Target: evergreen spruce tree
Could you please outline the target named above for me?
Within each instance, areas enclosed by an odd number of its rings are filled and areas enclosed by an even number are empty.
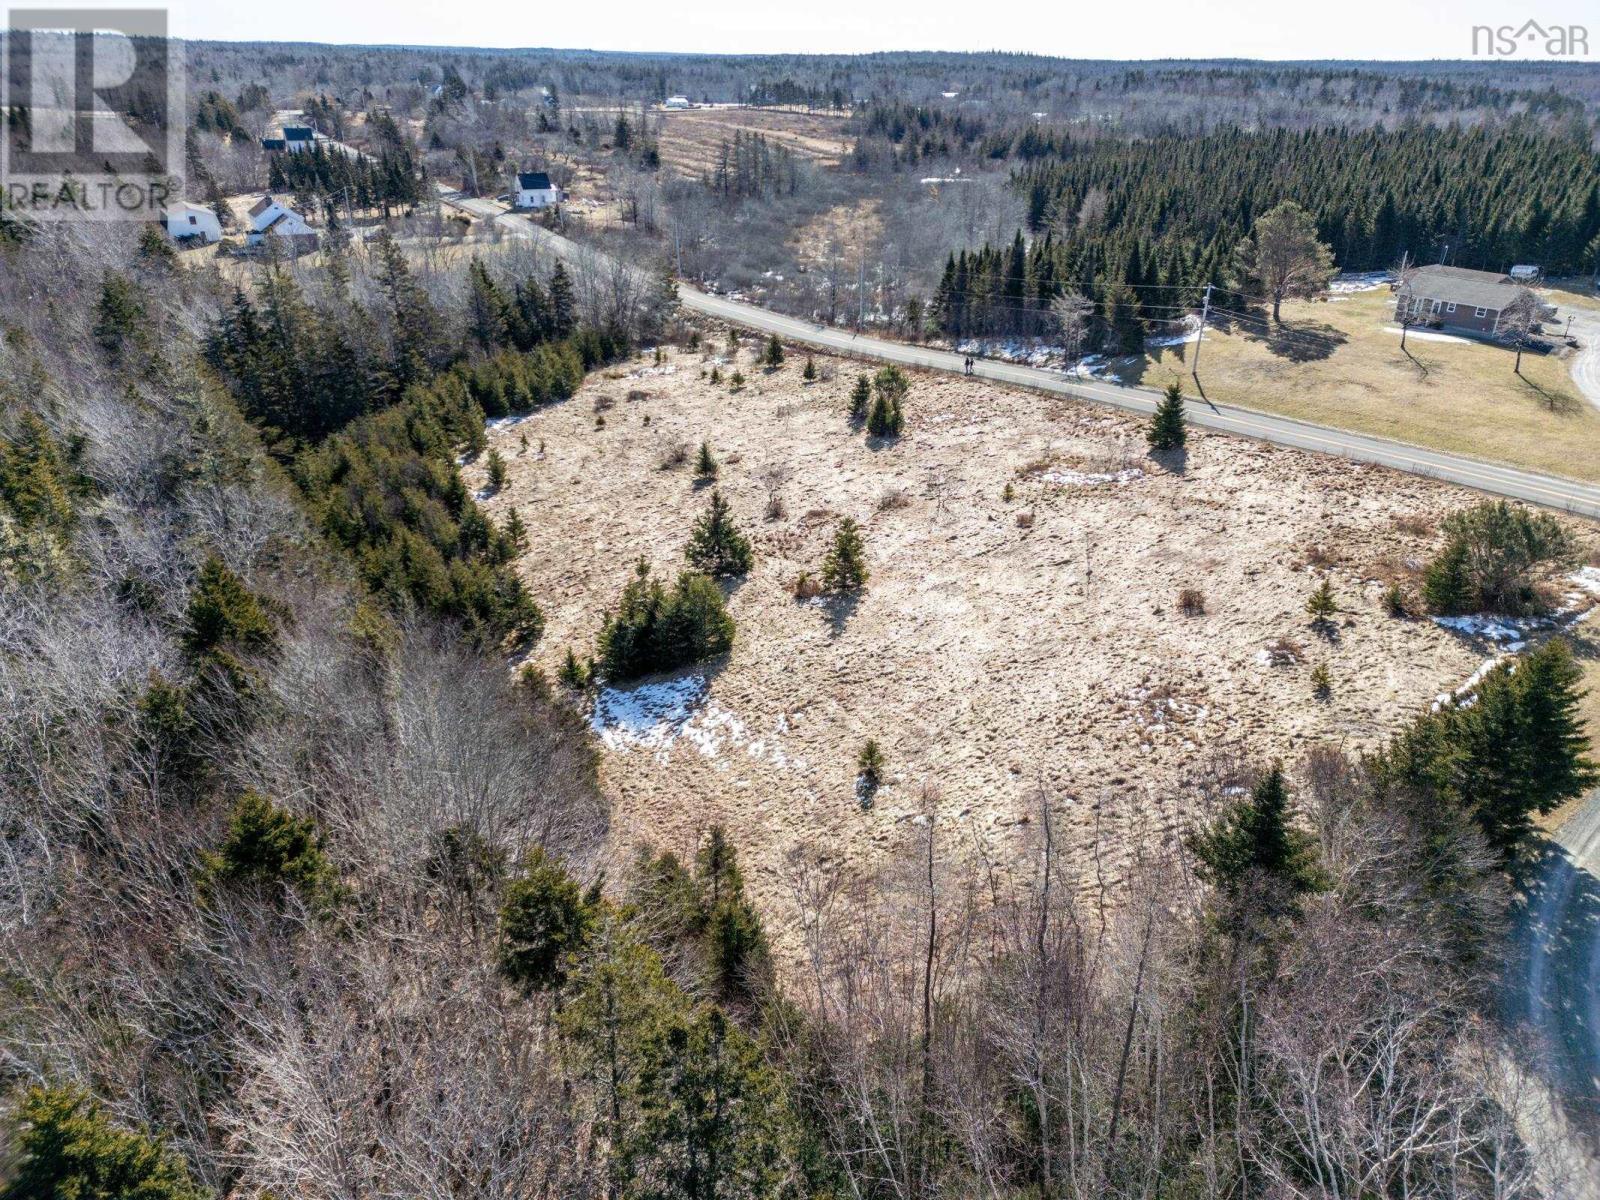
[[[507,468],[504,460],[497,449],[491,449],[487,459],[486,475],[488,484],[491,490],[498,491],[503,488],[507,480]]]
[[[708,441],[702,441],[696,461],[696,476],[704,481],[716,478],[719,472],[719,466],[713,455]]]
[[[1174,381],[1167,385],[1162,398],[1158,403],[1147,433],[1147,441],[1152,452],[1158,455],[1173,453],[1186,445],[1186,431],[1184,405],[1181,386],[1178,382]]]
[[[500,971],[508,979],[529,991],[544,991],[563,985],[572,960],[581,953],[588,937],[592,915],[579,887],[559,864],[537,846],[531,853],[521,876],[509,885],[500,911]]]
[[[1249,798],[1222,815],[1207,829],[1190,837],[1188,845],[1198,860],[1200,876],[1228,900],[1234,920],[1256,915],[1271,917],[1292,916],[1299,912],[1299,897],[1323,885],[1312,837],[1290,825],[1287,793],[1281,765],[1276,763],[1256,785]]]
[[[763,364],[770,370],[775,370],[781,366],[784,360],[784,352],[782,344],[775,333],[769,336],[762,358]]]
[[[567,338],[576,331],[578,322],[576,298],[572,282],[563,264],[558,261],[551,274],[548,291],[550,310],[550,322],[551,336],[558,340]]]
[[[750,541],[736,529],[731,518],[730,506],[719,490],[714,488],[711,493],[708,510],[695,522],[685,553],[690,566],[713,577],[730,577],[747,574],[754,562]]]
[[[858,376],[851,392],[849,414],[852,421],[857,423],[864,422],[868,415],[868,410],[872,397],[872,385],[868,376],[863,374]]]
[[[13,1114],[7,1178],[0,1190],[2,1200],[204,1200],[212,1194],[192,1181],[185,1160],[157,1138],[118,1127],[95,1100],[77,1089],[33,1087],[23,1094]]]
[[[832,545],[824,560],[822,575],[825,587],[830,591],[841,593],[857,591],[864,587],[869,577],[866,563],[864,542],[857,524],[852,517],[843,517],[838,524]]]
[[[1328,627],[1337,611],[1337,603],[1331,588],[1331,583],[1325,575],[1319,586],[1308,599],[1306,607],[1308,613],[1312,618],[1312,624],[1320,629]]]
[[[805,360],[802,372],[802,378],[807,384],[815,381],[817,377],[817,369],[813,358],[809,354]]]

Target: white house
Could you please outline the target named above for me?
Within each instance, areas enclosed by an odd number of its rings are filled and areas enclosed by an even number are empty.
[[[559,204],[563,198],[561,191],[550,179],[546,172],[522,172],[517,175],[517,188],[514,200],[514,208],[526,210],[537,210]]]
[[[294,239],[295,248],[315,248],[317,234],[300,214],[269,195],[263,195],[249,211],[250,230],[247,236],[248,245],[259,245],[266,236]]]
[[[166,230],[171,237],[179,242],[211,245],[220,241],[222,234],[219,218],[213,210],[204,206],[185,201],[176,203],[165,210],[164,221]]]
[[[686,96],[676,95],[678,96],[669,96],[664,103],[664,108],[676,110],[679,109],[688,109],[694,106]]]

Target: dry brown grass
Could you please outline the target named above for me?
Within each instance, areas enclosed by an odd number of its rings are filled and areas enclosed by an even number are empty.
[[[1564,357],[1524,354],[1521,376],[1513,373],[1513,353],[1499,346],[1472,342],[1408,339],[1407,353],[1400,350],[1398,336],[1387,331],[1391,294],[1381,288],[1326,302],[1287,302],[1283,309],[1286,337],[1275,344],[1265,330],[1208,330],[1200,362],[1200,379],[1206,398],[1482,458],[1504,461],[1563,476],[1600,481],[1600,412],[1572,386]],[[1189,377],[1194,345],[1154,349],[1149,356],[1121,363],[1118,377],[1159,388],[1176,378],[1192,396],[1195,384]],[[1324,344],[1295,340],[1301,333],[1343,339],[1323,353]]]
[[[747,858],[752,891],[780,928],[790,927],[784,863],[797,847],[820,848],[849,870],[871,871],[912,832],[925,785],[937,787],[936,818],[954,846],[983,846],[1002,872],[1023,854],[1041,788],[1055,808],[1062,851],[1085,865],[1097,840],[1114,875],[1136,842],[1177,835],[1194,815],[1190,783],[1221,755],[1289,758],[1322,741],[1367,748],[1481,664],[1483,650],[1428,622],[1391,620],[1369,563],[1427,558],[1432,539],[1395,528],[1395,514],[1444,513],[1477,499],[1468,492],[1347,462],[1194,430],[1183,475],[1153,469],[1119,483],[1062,483],[1018,469],[1038,462],[1125,463],[1144,423],[1121,414],[953,376],[914,377],[906,436],[875,450],[844,416],[851,371],[832,384],[805,387],[792,365],[733,396],[699,377],[699,357],[673,351],[664,374],[620,367],[621,383],[592,379],[575,399],[490,431],[510,466],[508,486],[485,502],[492,516],[538,513],[536,548],[518,564],[548,617],[535,661],[552,672],[570,645],[585,653],[641,554],[662,570],[681,564],[685,538],[707,500],[687,473],[658,471],[664,447],[710,440],[724,466],[718,484],[757,552],[753,572],[729,591],[738,636],[729,659],[692,674],[704,689],[687,727],[662,727],[646,743],[608,726],[603,768],[619,857],[642,839],[682,849],[711,821],[725,821]],[[860,522],[872,575],[863,595],[843,600],[818,594],[820,566],[840,516]],[[1316,578],[1303,564],[1305,547],[1336,542],[1340,555],[1327,566],[1343,612],[1337,640],[1312,642],[1304,605]],[[852,756],[866,735],[880,739],[892,768],[870,814],[854,803]],[[647,386],[651,398],[619,409],[604,431],[592,429],[592,398]],[[1308,702],[1309,663],[1326,658],[1338,685],[1327,704]],[[787,469],[785,516],[764,517],[775,464]],[[1215,617],[1176,620],[1172,601],[1190,587]],[[524,432],[548,444],[542,458],[506,453]],[[1291,661],[1279,669],[1262,660],[1268,646]]]

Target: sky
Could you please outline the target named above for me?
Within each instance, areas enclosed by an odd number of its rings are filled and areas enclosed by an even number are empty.
[[[274,0],[268,4],[186,2],[173,10],[174,32],[189,38],[458,46],[587,48],[605,50],[734,53],[856,53],[887,50],[1026,51],[1077,58],[1431,59],[1473,57],[1473,26],[1521,26],[1531,18],[1543,25],[1586,25],[1600,50],[1600,9],[1589,0],[1350,0],[1314,4],[1287,0],[880,0],[604,0],[484,0],[464,6],[433,0]],[[1518,58],[1548,60],[1540,45],[1519,52]],[[1580,53],[1567,58],[1594,61],[1599,55]]]

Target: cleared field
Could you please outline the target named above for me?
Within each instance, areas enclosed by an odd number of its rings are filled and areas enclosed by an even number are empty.
[[[736,131],[761,133],[772,144],[781,144],[797,154],[826,166],[836,166],[851,150],[843,115],[779,109],[718,108],[669,111],[651,115],[661,117],[660,147],[663,165],[678,174],[697,177],[714,166],[721,143],[731,142]]]
[[[1513,371],[1513,352],[1495,345],[1411,335],[1403,352],[1386,316],[1392,299],[1386,288],[1315,302],[1286,302],[1281,332],[1243,323],[1207,331],[1200,361],[1200,385],[1207,398],[1580,479],[1600,480],[1600,414],[1573,386],[1563,356],[1524,354],[1520,376]],[[1117,378],[1159,387],[1176,377],[1192,395],[1195,383],[1189,378],[1195,345],[1186,344],[1153,350],[1142,358],[1118,360]]]
[[[1379,603],[1387,580],[1408,578],[1433,550],[1433,521],[1475,496],[1382,470],[1214,435],[1194,435],[1181,473],[1146,459],[1141,423],[1103,410],[954,377],[915,377],[904,439],[873,448],[843,415],[854,366],[818,359],[825,380],[803,386],[796,358],[769,376],[740,354],[750,385],[737,395],[704,379],[702,358],[668,351],[666,363],[595,376],[573,400],[490,430],[511,477],[486,506],[499,519],[514,505],[535,533],[521,566],[549,620],[534,660],[552,674],[569,646],[585,654],[640,555],[665,574],[677,570],[691,523],[708,501],[686,466],[663,467],[674,447],[708,440],[722,465],[719,483],[756,547],[756,569],[729,594],[739,636],[729,660],[624,691],[602,690],[595,711],[619,857],[640,839],[684,849],[710,821],[727,822],[747,858],[753,891],[767,908],[788,912],[787,856],[805,846],[869,873],[923,821],[936,820],[946,844],[986,856],[1002,873],[1026,843],[1042,801],[1085,878],[1114,880],[1132,846],[1184,830],[1202,802],[1200,780],[1230,782],[1230,764],[1291,755],[1317,742],[1369,746],[1429,699],[1467,679],[1491,648],[1426,621],[1390,619]],[[840,514],[862,522],[873,578],[858,602],[796,601],[790,588],[801,570],[817,570]],[[855,754],[869,736],[885,747],[891,779],[868,811],[854,795]],[[1325,571],[1342,608],[1337,628],[1322,636],[1309,627],[1304,604]],[[782,518],[765,520],[768,469],[785,471]],[[1332,699],[1314,700],[1309,673],[1321,661],[1333,672]],[[1186,616],[1177,603],[1185,587],[1202,593],[1204,611]]]

